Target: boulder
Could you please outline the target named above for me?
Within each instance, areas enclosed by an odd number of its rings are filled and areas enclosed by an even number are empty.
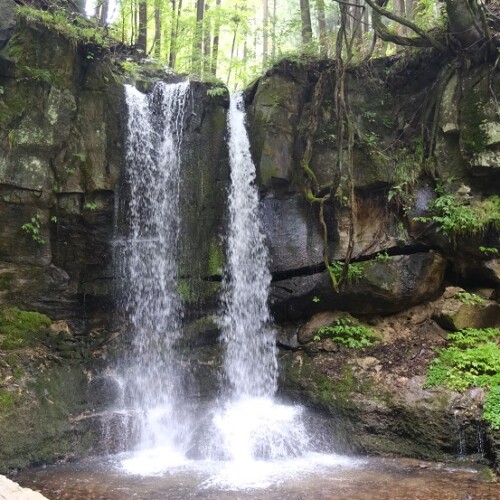
[[[442,300],[438,301],[433,318],[443,327],[449,330],[456,331],[467,328],[477,328],[500,327],[500,305],[494,301],[483,299],[480,296],[461,291],[458,291],[450,297],[449,294],[445,294]]]

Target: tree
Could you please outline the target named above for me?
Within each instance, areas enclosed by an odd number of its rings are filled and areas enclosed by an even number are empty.
[[[147,5],[147,0],[140,0],[138,8],[138,28],[137,49],[146,55],[147,39],[147,26],[148,22]]]
[[[309,0],[300,0],[300,7],[302,27],[302,43],[305,48],[310,48],[312,40],[312,27]]]
[[[262,29],[263,33],[263,67],[266,68],[267,64],[269,52],[269,0],[263,0],[263,25]]]
[[[196,22],[194,30],[193,46],[192,55],[192,70],[196,72],[201,76],[203,71],[203,55],[202,51],[203,47],[203,25],[205,6],[205,0],[196,0]]]
[[[213,76],[216,76],[217,72],[217,64],[218,58],[220,37],[221,17],[220,12],[221,0],[216,0],[216,14],[214,26],[214,34],[212,44],[211,67],[211,71],[210,71]]]
[[[327,50],[328,45],[327,40],[326,25],[325,8],[325,4],[324,0],[316,0],[316,11],[318,22],[319,46],[320,50],[320,54],[323,58],[327,56]]]

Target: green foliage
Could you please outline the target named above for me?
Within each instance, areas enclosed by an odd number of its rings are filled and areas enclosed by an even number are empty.
[[[378,135],[374,132],[370,132],[362,134],[361,138],[364,143],[368,146],[374,148],[372,147],[376,147],[379,141],[379,139]]]
[[[487,256],[490,256],[497,255],[499,251],[497,248],[493,247],[488,247],[480,246],[479,249],[481,252]]]
[[[19,6],[17,9],[17,15],[19,19],[29,24],[39,23],[46,27],[55,31],[60,35],[64,37],[74,44],[95,45],[105,48],[110,46],[110,39],[105,33],[103,29],[94,26],[86,19],[80,16],[75,16],[65,9],[60,9],[52,11],[45,11],[27,6]]]
[[[224,96],[227,92],[227,88],[223,86],[216,86],[207,90],[207,95],[211,97],[215,97]]]
[[[91,211],[95,211],[97,208],[97,203],[93,202],[89,202],[84,205],[84,209]]]
[[[347,282],[353,282],[358,280],[364,276],[364,265],[360,263],[349,263],[347,273]],[[344,263],[337,261],[333,261],[328,268],[329,273],[333,276],[337,284],[339,284],[343,281],[343,277]]]
[[[44,83],[50,85],[52,85],[56,83],[57,78],[53,75],[51,71],[47,69],[37,68],[32,68],[24,65],[22,73],[26,77],[32,79],[40,83]]]
[[[332,325],[319,328],[314,338],[317,341],[323,338],[328,337],[335,342],[347,347],[354,349],[358,349],[371,346],[378,340],[376,333],[371,329],[354,321],[347,317],[337,319]]]
[[[438,226],[438,230],[452,237],[456,235],[472,235],[482,233],[490,226],[500,229],[500,197],[495,195],[478,202],[466,204],[466,200],[451,194],[442,194],[429,204],[430,217],[418,217],[414,218],[415,221],[424,222],[435,222]]]
[[[500,426],[500,328],[487,328],[485,329],[465,329],[448,335],[448,347],[438,351],[438,357],[433,360],[428,372],[427,387],[443,385],[451,389],[461,391],[474,386],[490,389],[488,393],[483,417],[493,425]]]
[[[491,389],[486,398],[483,411],[483,416],[485,420],[489,421],[491,426],[493,429],[500,430],[500,384]]]
[[[313,303],[317,303],[320,302],[320,298],[317,296],[313,296],[312,301]]]
[[[46,243],[46,240],[41,237],[41,225],[40,216],[38,212],[31,218],[30,222],[26,223],[21,226],[21,229],[31,236],[32,240],[42,245]]]
[[[0,394],[0,414],[13,408],[15,404],[15,396],[10,392],[1,389]]]
[[[380,252],[375,256],[375,260],[378,261],[385,261],[390,260],[391,256],[386,252],[388,251],[383,251],[385,252]]]
[[[476,294],[468,292],[462,291],[461,291],[456,294],[452,297],[463,303],[471,305],[476,305],[481,304],[485,302],[485,300]]]
[[[414,199],[414,187],[423,169],[429,161],[424,159],[422,141],[415,141],[412,148],[401,147],[390,156],[393,158],[393,185],[388,193],[388,202],[393,200],[405,210],[412,206]]]
[[[137,78],[140,74],[141,70],[141,66],[136,62],[131,60],[126,60],[119,63],[124,72],[129,75],[133,78]]]
[[[0,310],[0,348],[5,350],[21,348],[29,344],[35,339],[37,335],[44,332],[51,324],[51,320],[46,316],[36,312],[24,311],[14,307]]]
[[[86,156],[84,153],[76,152],[78,153],[74,153],[71,155],[82,163],[86,161]],[[65,170],[67,170],[66,168]],[[73,168],[72,170],[74,170]]]

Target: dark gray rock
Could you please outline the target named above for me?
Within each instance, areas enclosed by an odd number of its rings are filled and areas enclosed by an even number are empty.
[[[270,268],[271,272],[289,271],[319,265],[322,261],[323,242],[319,231],[317,214],[313,207],[305,201],[302,195],[296,195],[282,199],[273,197],[265,197],[261,204],[263,229],[266,235],[270,258]]]
[[[436,296],[442,287],[446,262],[441,256],[433,252],[402,256],[398,256],[382,260],[374,260],[355,264],[362,270],[362,276],[358,279],[341,285],[338,291],[334,290],[328,271],[307,276],[295,277],[273,282],[271,289],[270,301],[273,312],[278,319],[288,321],[302,319],[322,310],[339,309],[360,314],[387,314],[396,312]]]
[[[16,20],[15,16],[16,4],[13,0],[0,0],[0,11],[2,14],[0,17],[0,50],[4,47],[12,35],[14,31]]]

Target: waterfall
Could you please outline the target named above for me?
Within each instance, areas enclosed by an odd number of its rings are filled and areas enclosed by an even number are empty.
[[[126,102],[128,110],[128,135],[126,141],[126,155],[125,192],[127,207],[123,218],[128,231],[120,247],[119,261],[123,278],[123,287],[121,291],[121,304],[129,325],[132,348],[122,370],[126,389],[125,401],[135,414],[138,449],[164,448],[177,451],[185,438],[187,422],[183,410],[181,391],[181,375],[173,351],[173,344],[180,335],[182,314],[182,303],[177,290],[177,259],[179,224],[179,200],[180,154],[184,113],[189,89],[189,82],[169,85],[159,82],[147,96],[131,86],[126,85]]]
[[[223,333],[227,349],[225,361],[225,372],[235,394],[239,396],[271,396],[276,392],[277,369],[275,335],[270,323],[270,315],[267,303],[271,278],[268,268],[268,255],[258,213],[258,192],[255,182],[255,167],[251,159],[249,139],[245,127],[244,103],[241,94],[231,98],[228,120],[229,136],[229,148],[231,171],[231,185],[229,199],[229,224],[227,244],[228,266],[223,299],[224,304]]]
[[[301,419],[302,408],[277,404],[274,399],[278,375],[276,340],[267,303],[271,278],[268,266],[268,255],[259,218],[259,203],[255,169],[251,157],[249,141],[245,126],[245,117],[243,95],[236,95],[231,98],[228,120],[231,175],[231,184],[229,198],[228,261],[224,285],[222,330],[226,351],[224,369],[230,387],[224,405],[214,414],[215,436],[211,445],[220,455],[237,463],[263,459],[278,460],[296,456],[307,450],[309,441]]]

